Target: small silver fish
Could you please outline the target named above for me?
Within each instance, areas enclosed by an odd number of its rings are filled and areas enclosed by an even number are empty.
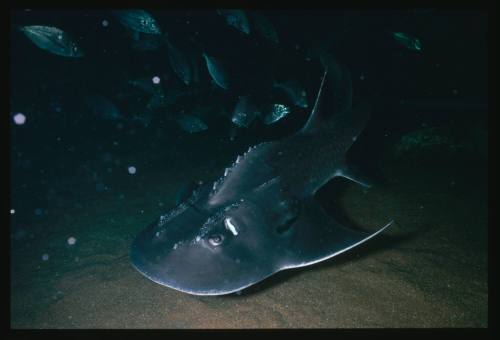
[[[96,94],[92,94],[85,97],[84,100],[85,104],[89,107],[94,114],[106,120],[112,120],[110,121],[120,120],[124,119],[124,118],[116,106],[108,99],[101,95]]]
[[[254,12],[253,17],[254,25],[256,29],[263,37],[276,44],[280,43],[279,42],[279,38],[276,30],[271,22],[265,17],[259,14],[255,13]]]
[[[192,76],[191,67],[189,61],[185,55],[179,49],[174,46],[167,40],[167,44],[169,52],[169,58],[170,64],[173,70],[184,84],[190,85],[192,80]]]
[[[237,9],[227,9],[223,10],[217,10],[217,13],[225,18],[227,25],[234,27],[240,31],[246,34],[250,34],[250,27],[248,19],[244,11]]]
[[[195,116],[188,114],[181,114],[183,115],[176,117],[176,121],[183,130],[190,133],[194,133],[203,131],[208,129],[208,127],[202,120]]]
[[[240,127],[249,127],[254,120],[260,113],[257,108],[250,94],[245,96],[240,96],[235,107],[231,120],[234,124]]]
[[[204,51],[203,56],[205,59],[208,71],[210,75],[216,84],[222,88],[227,90],[230,85],[229,78],[226,70],[224,66],[216,59],[207,55]]]
[[[281,83],[276,83],[272,86],[277,89],[285,92],[293,103],[295,105],[302,108],[308,108],[307,96],[306,92],[302,86],[296,81],[290,80],[292,81],[288,81]]]
[[[83,57],[84,55],[81,49],[72,38],[71,36],[60,29],[55,27],[34,25],[32,26],[24,26],[19,28],[35,45],[42,49],[57,55],[67,57]]]
[[[422,49],[422,45],[419,39],[408,34],[401,32],[394,32],[393,35],[394,39],[400,44],[405,47],[411,50],[417,51],[421,51]]]
[[[286,106],[282,104],[273,104],[271,108],[271,110],[264,118],[263,122],[267,125],[274,123],[286,116],[290,111],[290,109]]]
[[[149,13],[143,10],[116,10],[112,12],[117,18],[121,24],[135,31],[151,34],[161,34],[161,31],[157,22]]]
[[[151,34],[135,31],[132,35],[133,42],[131,47],[136,50],[149,51],[156,50],[163,45],[165,41],[164,41],[160,35],[156,34]]]

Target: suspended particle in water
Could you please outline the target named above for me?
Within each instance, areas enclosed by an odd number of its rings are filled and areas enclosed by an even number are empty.
[[[22,125],[24,124],[26,120],[26,116],[25,115],[21,113],[18,113],[14,115],[13,119],[16,125]]]
[[[43,262],[44,261],[48,261],[49,259],[49,255],[47,254],[43,254],[42,257]]]
[[[134,174],[136,173],[136,168],[133,166],[129,166],[128,169],[129,174],[133,175]]]
[[[11,209],[10,212],[11,214],[15,214],[15,210],[13,209]]]
[[[35,215],[39,216],[43,214],[43,209],[41,208],[36,208],[34,211]]]
[[[105,18],[101,23],[103,27],[108,27],[109,25],[109,23]]]
[[[159,84],[160,82],[160,77],[156,76],[152,78],[152,82],[155,84]]]
[[[71,238],[70,236],[67,240],[68,245],[74,245],[76,242],[76,238],[71,236]]]

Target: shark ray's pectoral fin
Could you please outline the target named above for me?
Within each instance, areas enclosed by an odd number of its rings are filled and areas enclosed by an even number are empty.
[[[338,176],[346,178],[361,185],[366,188],[370,188],[373,184],[371,180],[363,174],[361,173],[357,167],[350,165],[349,166],[345,165],[340,169],[336,172],[335,176]]]
[[[288,236],[290,244],[288,255],[289,256],[283,264],[283,269],[299,267],[310,265],[323,261],[340,254],[372,238],[383,231],[394,222],[391,221],[374,232],[367,232],[359,231],[346,227],[342,225],[326,213],[320,205],[312,197],[303,203],[300,216],[291,228],[292,229]]]

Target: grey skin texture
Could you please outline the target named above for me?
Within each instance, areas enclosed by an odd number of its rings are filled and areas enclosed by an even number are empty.
[[[237,292],[258,282],[281,270],[305,266],[329,259],[377,235],[390,225],[392,221],[375,232],[367,233],[348,229],[330,217],[315,200],[314,193],[336,175],[346,177],[368,187],[367,181],[348,167],[345,161],[345,154],[365,125],[369,117],[369,108],[363,105],[334,115],[331,119],[325,119],[324,101],[332,92],[324,89],[329,72],[325,72],[314,108],[307,123],[298,133],[280,140],[260,144],[251,148],[244,154],[239,156],[216,182],[199,187],[187,200],[151,224],[137,236],[131,247],[131,258],[133,266],[146,277],[162,285],[184,292],[196,295],[221,295]],[[348,70],[342,68],[344,75],[340,79],[348,79]],[[350,80],[344,83],[350,85]]]

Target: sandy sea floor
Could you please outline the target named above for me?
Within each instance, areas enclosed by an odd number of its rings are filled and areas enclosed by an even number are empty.
[[[456,163],[396,160],[385,163],[386,182],[367,190],[351,182],[339,181],[327,187],[325,207],[342,212],[342,219],[355,226],[373,230],[394,218],[396,224],[380,236],[344,254],[313,266],[281,272],[237,295],[210,297],[193,296],[164,287],[146,279],[130,265],[128,255],[130,244],[137,233],[172,206],[183,179],[215,178],[235,153],[228,152],[215,162],[205,161],[195,167],[188,157],[173,164],[159,161],[151,166],[138,166],[136,178],[127,174],[111,176],[107,182],[109,190],[98,193],[68,179],[61,178],[56,185],[64,189],[55,195],[63,198],[44,215],[31,220],[14,220],[14,228],[24,231],[12,235],[10,322],[12,328],[273,328],[456,327],[488,327],[487,245],[488,211],[486,161],[482,164],[470,159],[458,159]],[[70,247],[66,240],[73,235],[77,242]],[[43,261],[42,254],[49,254],[49,260]]]

